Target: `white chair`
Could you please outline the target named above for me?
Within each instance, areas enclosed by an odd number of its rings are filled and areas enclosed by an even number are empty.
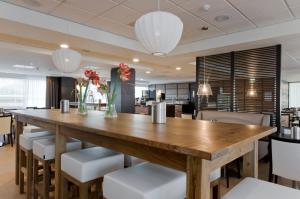
[[[294,143],[281,141],[272,139],[272,170],[274,175],[286,178],[296,182],[300,182],[300,143]]]
[[[11,116],[0,116],[0,135],[2,135],[3,142],[0,142],[0,146],[3,146],[5,143],[5,135],[8,135],[10,140],[11,145],[13,141],[12,137],[12,133],[11,130],[12,120]]]
[[[113,172],[104,176],[103,189],[103,194],[106,199],[119,199],[123,198],[130,199],[184,199],[186,192],[186,176],[184,172],[179,171],[154,164],[150,163],[144,163],[136,166],[131,167]]]
[[[41,195],[43,199],[44,198],[49,198],[49,193],[53,191],[54,191],[54,187],[51,183],[51,174],[53,173],[51,164],[55,163],[54,162],[55,154],[55,138],[50,138],[48,139],[43,139],[35,140],[33,143],[33,181],[34,187],[33,192],[34,198],[38,198],[38,195]],[[81,141],[75,139],[69,138],[66,142],[66,151],[72,151],[81,149],[82,145]],[[39,179],[39,163],[41,163],[43,170],[43,174],[42,172],[43,177],[41,182],[37,179]],[[39,187],[43,187],[42,189]]]
[[[235,187],[222,197],[222,199],[299,199],[300,197],[300,190],[298,190],[283,186],[264,181],[253,178],[245,178],[244,180],[237,185]]]
[[[68,181],[71,182],[79,187],[79,199],[85,199],[89,198],[89,189],[91,185],[95,184],[98,189],[97,192],[100,192],[101,189],[103,176],[108,173],[124,168],[124,155],[102,147],[94,147],[62,154],[61,159],[61,165],[63,185],[67,185]],[[62,189],[64,193],[64,199],[68,195],[66,186],[63,186]]]

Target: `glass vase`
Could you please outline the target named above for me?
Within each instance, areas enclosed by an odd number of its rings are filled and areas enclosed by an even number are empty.
[[[117,116],[117,114],[115,104],[109,104],[106,106],[105,117],[106,118],[116,118]]]
[[[78,105],[77,113],[80,115],[87,115],[87,104],[83,102],[79,102]]]

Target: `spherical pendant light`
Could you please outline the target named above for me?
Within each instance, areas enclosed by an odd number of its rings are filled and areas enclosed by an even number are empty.
[[[58,70],[65,73],[69,73],[77,71],[80,66],[81,60],[81,54],[76,51],[69,49],[65,49],[61,48],[53,52],[52,57],[54,64]]]
[[[137,39],[141,42],[145,49],[154,55],[161,56],[169,53],[176,47],[179,42],[182,35],[183,28],[183,24],[179,17],[171,13],[162,11],[151,12],[146,14],[142,16],[136,21],[135,26],[135,32]]]

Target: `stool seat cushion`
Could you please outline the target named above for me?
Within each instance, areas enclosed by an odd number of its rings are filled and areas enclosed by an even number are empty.
[[[300,198],[300,190],[293,189],[291,188],[276,184],[260,180],[253,178],[245,178],[244,180],[237,185],[222,198],[223,199],[285,199],[283,198],[293,199]]]
[[[42,159],[47,160],[51,160],[55,158],[55,136],[54,138],[44,139],[35,140],[33,143],[33,154],[37,156]],[[68,151],[72,151],[81,149],[81,141],[75,139],[69,138],[66,142],[66,150]]]
[[[46,138],[51,138],[55,135],[50,132],[46,131],[42,131],[42,132],[29,133],[20,135],[20,142],[19,140],[20,146],[21,146],[27,150],[32,150],[33,145],[33,141],[36,140]]]
[[[161,166],[151,163],[144,163],[135,166],[113,172],[104,176],[103,191],[104,197],[110,199],[130,198],[131,199],[184,199],[186,192],[186,176],[184,172],[179,171]]]
[[[86,182],[102,177],[106,174],[114,171],[120,169],[124,168],[124,155],[115,152],[109,149],[101,147],[94,147],[62,154],[61,161],[61,170],[63,171],[77,180],[81,182]]]
[[[38,132],[45,131],[45,130],[39,127],[31,125],[27,125],[29,126],[24,126],[23,129],[23,134],[33,133]]]

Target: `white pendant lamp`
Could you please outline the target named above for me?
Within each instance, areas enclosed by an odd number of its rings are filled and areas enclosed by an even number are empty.
[[[207,79],[206,78],[206,67],[205,56],[204,58],[204,79],[203,84],[199,84],[198,90],[197,93],[198,96],[207,96],[212,95],[212,90],[210,84],[209,84]]]
[[[59,71],[66,73],[71,73],[77,71],[80,66],[81,60],[82,59],[81,54],[76,51],[66,48],[62,48],[53,52],[52,57],[54,64]]]
[[[183,24],[180,18],[173,14],[168,12],[159,11],[159,0],[158,1],[158,11],[148,13],[140,17],[135,23],[135,32],[137,39],[141,42],[145,49],[154,55],[161,56],[169,53],[176,47],[179,42],[182,35],[183,28]]]

